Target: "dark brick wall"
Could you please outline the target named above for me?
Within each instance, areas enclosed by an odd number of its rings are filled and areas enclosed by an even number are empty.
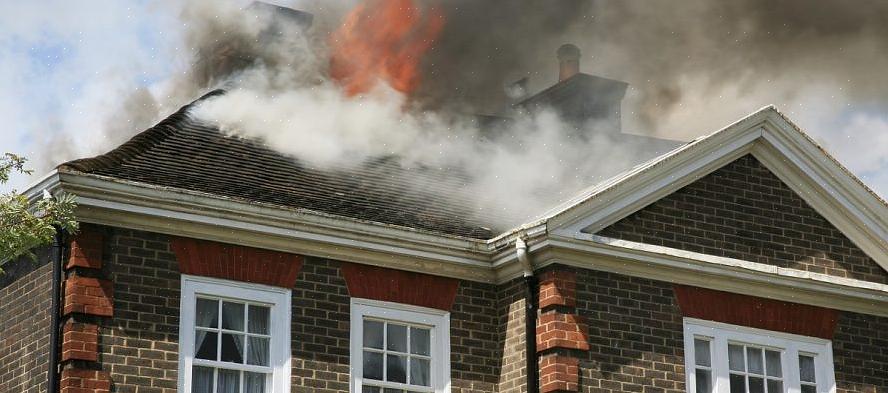
[[[169,241],[166,236],[152,233],[114,228],[105,228],[105,238],[103,267],[104,275],[114,283],[114,317],[100,319],[99,360],[103,369],[111,374],[112,392],[143,393],[175,393],[177,386],[178,364],[178,341],[180,286],[180,276],[175,258],[169,247]]]
[[[888,273],[864,253],[753,157],[747,155],[685,187],[599,232],[604,236],[726,257],[881,283],[888,283]]]
[[[99,359],[103,369],[110,372],[113,383],[112,391],[173,393],[176,389],[177,377],[180,281],[178,267],[165,235],[105,227],[104,274],[114,282],[114,317],[100,322]],[[347,392],[349,373],[349,303],[348,292],[337,261],[307,257],[293,290],[292,309],[292,380],[294,392]],[[454,392],[495,392],[500,381],[500,368],[505,338],[500,324],[507,320],[498,313],[503,309],[497,286],[463,281],[460,286],[451,315],[452,386]]]
[[[838,393],[849,393],[853,392],[870,393],[888,393],[888,318],[845,312],[841,312],[835,336],[833,340],[833,352]]]
[[[589,352],[581,352],[580,369],[580,391],[601,393],[608,392],[642,392],[646,393],[685,392],[682,316],[675,300],[671,284],[663,282],[589,270],[578,270],[577,275],[577,313],[587,320],[590,346]]]
[[[526,382],[526,360],[525,310],[525,283],[523,278],[518,278],[498,286],[499,297],[497,314],[499,319],[497,330],[499,337],[498,347],[501,352],[501,363],[499,375],[498,393],[522,393],[527,391]]]
[[[52,268],[48,250],[41,250],[36,261],[24,258],[4,264],[2,268],[4,272],[0,274],[0,392],[11,392],[41,393],[46,391],[48,356],[49,348]]]

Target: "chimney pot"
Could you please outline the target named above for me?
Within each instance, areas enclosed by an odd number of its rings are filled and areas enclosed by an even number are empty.
[[[559,82],[570,78],[578,73],[579,73],[579,60],[581,56],[581,53],[578,47],[572,44],[564,44],[557,49],[557,57],[559,61]]]

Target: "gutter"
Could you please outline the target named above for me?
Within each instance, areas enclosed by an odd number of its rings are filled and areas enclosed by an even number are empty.
[[[50,332],[49,349],[49,359],[47,373],[47,393],[55,393],[59,391],[59,350],[60,344],[59,340],[60,326],[61,270],[62,269],[62,262],[65,251],[64,241],[65,233],[61,228],[57,228],[52,247],[51,263],[53,264],[52,269],[52,276],[51,283],[52,287]]]
[[[515,239],[516,255],[518,260],[522,267],[525,284],[525,315],[526,369],[527,393],[538,393],[539,389],[538,376],[538,360],[536,346],[536,337],[537,309],[535,295],[537,288],[536,278],[533,270],[533,266],[528,253],[528,248],[525,242],[520,236]]]

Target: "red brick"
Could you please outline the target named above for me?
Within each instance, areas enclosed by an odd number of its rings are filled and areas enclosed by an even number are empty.
[[[569,391],[573,392],[579,390],[579,361],[576,357],[556,355],[549,355],[541,358],[539,364],[540,385],[542,393],[561,392]]]
[[[574,307],[576,304],[576,272],[569,270],[552,270],[544,273],[540,278],[539,293],[539,307],[544,310],[551,307],[556,306]]]
[[[61,357],[62,361],[75,360],[97,361],[98,357],[98,326],[93,324],[80,323],[68,321],[63,328],[62,349],[62,353]]]
[[[186,274],[225,279],[276,286],[290,289],[294,287],[297,276],[303,265],[303,257],[299,255],[269,250],[189,238],[173,237],[171,241],[171,248],[175,253],[181,273]]]
[[[104,316],[108,317],[113,316],[113,284],[107,280],[86,277],[72,276],[65,279],[65,293],[63,313],[66,315],[73,313],[81,313],[99,316]]]
[[[100,232],[86,228],[82,228],[81,232],[77,234],[71,242],[70,249],[70,256],[66,265],[66,269],[71,269],[75,267],[80,267],[96,269],[101,269],[102,263],[103,236]]]
[[[588,329],[586,324],[581,316],[570,314],[564,314],[556,312],[539,315],[536,332],[537,346],[537,351],[540,352],[555,348],[585,350],[589,350],[588,333]]]
[[[111,385],[111,381],[107,372],[93,370],[77,369],[66,369],[62,371],[60,383],[60,393],[105,393],[110,392]]]

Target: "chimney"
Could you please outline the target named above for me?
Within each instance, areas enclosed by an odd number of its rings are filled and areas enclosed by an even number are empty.
[[[196,73],[195,78],[202,87],[210,87],[224,81],[238,72],[248,68],[260,60],[268,62],[264,55],[275,42],[294,37],[287,37],[288,34],[303,34],[312,24],[314,16],[310,13],[296,10],[278,5],[255,1],[243,10],[245,18],[258,18],[266,24],[255,37],[224,37],[211,46],[199,49],[199,59],[195,66]]]
[[[579,73],[579,62],[581,55],[579,48],[572,44],[564,44],[557,49],[557,56],[559,63],[559,82],[564,81]]]
[[[621,104],[628,87],[628,83],[579,72],[580,51],[574,44],[564,44],[556,51],[559,62],[559,82],[540,92],[519,102],[515,107],[526,112],[534,112],[546,109],[553,109],[566,121],[574,126],[582,137],[589,137],[591,133],[610,132],[620,132],[621,124]]]

